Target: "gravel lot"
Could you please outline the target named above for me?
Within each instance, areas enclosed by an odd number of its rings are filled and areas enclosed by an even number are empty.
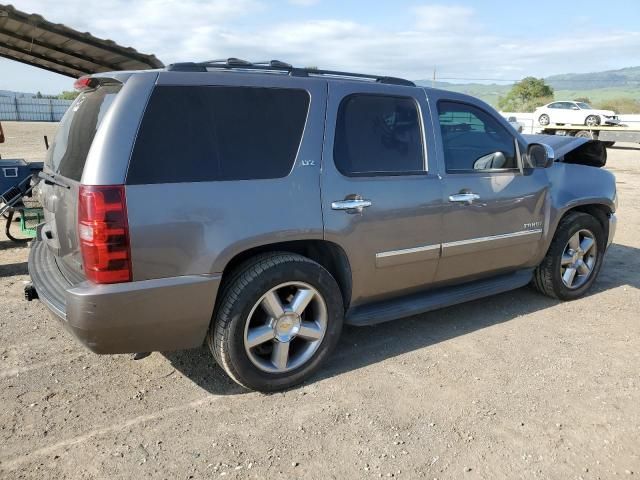
[[[527,288],[377,327],[347,329],[333,359],[311,382],[286,393],[267,395],[245,392],[227,379],[205,349],[154,355],[137,362],[126,356],[96,356],[75,342],[38,302],[26,303],[22,298],[28,249],[0,240],[0,478],[62,479],[67,478],[378,478],[495,478],[586,479],[635,478],[640,476],[640,218],[640,146],[629,144],[609,150],[609,168],[617,175],[620,201],[618,233],[596,286],[588,297],[568,304],[550,300]],[[52,135],[54,125],[3,122],[9,143],[0,146],[2,157],[19,156],[34,160],[43,155],[42,134]]]

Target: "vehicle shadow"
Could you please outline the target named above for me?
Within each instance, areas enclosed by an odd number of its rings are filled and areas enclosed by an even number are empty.
[[[28,275],[28,262],[18,262],[20,263],[4,264],[0,264],[0,278],[21,275]]]
[[[28,243],[20,243],[9,240],[0,240],[0,251],[2,251],[12,249],[24,248],[28,247]],[[2,235],[5,239],[4,235]]]
[[[633,151],[640,150],[640,144],[636,146],[623,145],[625,146],[619,145],[614,145],[607,147],[608,149],[621,150],[629,150]]]
[[[311,383],[370,365],[400,355],[495,325],[554,306],[560,301],[543,296],[528,286],[516,290],[384,324],[368,327],[345,327],[338,347],[331,358],[318,373],[306,382]],[[228,395],[247,393],[244,389],[232,382],[215,362],[205,346],[187,351],[162,353],[177,370],[210,393]],[[640,249],[614,244],[609,248],[600,276],[588,296],[622,286],[629,286],[640,289]]]

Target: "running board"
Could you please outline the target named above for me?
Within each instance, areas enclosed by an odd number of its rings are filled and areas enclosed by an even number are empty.
[[[533,269],[527,269],[508,274],[454,286],[441,288],[388,301],[352,308],[347,311],[345,322],[350,325],[359,326],[372,325],[411,316],[500,293],[519,288],[528,284],[532,277]]]

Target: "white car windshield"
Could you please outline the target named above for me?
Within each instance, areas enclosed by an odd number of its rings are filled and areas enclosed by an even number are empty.
[[[576,102],[577,105],[582,109],[592,109],[592,108],[589,104],[582,102]]]

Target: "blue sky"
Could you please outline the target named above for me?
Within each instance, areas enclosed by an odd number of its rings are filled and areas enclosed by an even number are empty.
[[[439,78],[492,78],[510,80],[530,75],[545,76],[561,73],[598,71],[640,65],[640,0],[594,1],[480,1],[460,0],[433,2],[428,1],[294,0],[112,0],[107,4],[85,0],[14,0],[14,6],[24,11],[41,14],[46,18],[147,53],[153,53],[164,62],[221,58],[233,56],[255,60],[277,58],[294,64],[402,76],[414,79],[430,78],[435,67]],[[0,89],[54,93],[70,88],[73,80],[0,58]]]

